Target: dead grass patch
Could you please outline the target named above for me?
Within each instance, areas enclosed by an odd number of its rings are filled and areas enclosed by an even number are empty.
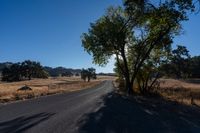
[[[85,82],[80,79],[80,77],[57,77],[59,78],[40,79],[35,79],[28,81],[13,82],[11,83],[4,82],[0,82],[0,102],[7,102],[11,101],[28,99],[41,96],[59,93],[63,93],[68,92],[75,91],[92,87],[99,84],[99,83],[103,81],[103,79],[106,80],[106,78],[101,78],[97,80],[93,80],[90,82]],[[33,90],[18,91],[18,89],[22,87],[22,86],[26,85],[28,86]]]
[[[180,102],[186,104],[194,104],[200,106],[200,82],[198,82],[197,79],[193,79],[195,80],[193,83],[191,78],[189,83],[188,80],[181,80],[169,79],[161,79],[160,86],[160,88],[156,91],[160,94],[164,97],[165,97],[172,100]],[[200,79],[198,80],[200,81]]]

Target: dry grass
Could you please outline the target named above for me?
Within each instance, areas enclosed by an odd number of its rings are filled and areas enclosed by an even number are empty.
[[[109,80],[114,78],[103,76],[105,77],[100,77],[96,80],[92,80],[91,82],[84,82],[79,78],[81,77],[63,77],[44,79],[34,79],[30,81],[24,81],[8,83],[6,82],[0,82],[0,102],[6,102],[10,101],[27,99],[40,96],[66,92],[75,91],[92,87],[100,83],[101,81],[109,79]],[[26,85],[32,88],[32,90],[30,91],[18,91],[18,89],[22,87],[22,86]]]
[[[101,81],[106,80],[113,80],[113,81],[117,79],[117,77],[113,76],[99,76],[98,75],[97,80]]]
[[[167,79],[162,79],[159,81],[161,81],[160,85],[160,89],[157,90],[161,95],[169,99],[173,100],[186,104],[195,104],[199,106],[200,106],[200,79],[183,80]]]

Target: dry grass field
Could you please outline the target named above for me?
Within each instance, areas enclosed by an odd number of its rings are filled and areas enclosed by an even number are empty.
[[[157,90],[161,95],[171,100],[173,100],[186,104],[194,104],[200,106],[200,79],[192,79],[184,80],[166,79],[161,79],[160,82],[160,89]]]
[[[34,79],[29,81],[11,82],[10,83],[4,82],[0,82],[0,102],[6,102],[10,101],[27,99],[41,96],[53,94],[58,93],[68,92],[75,91],[92,87],[100,83],[101,81],[106,80],[111,80],[114,78],[112,77],[101,76],[96,80],[91,80],[91,82],[85,82],[80,79],[80,77],[63,77],[44,79]],[[19,91],[18,89],[24,86],[26,85],[32,89],[33,90],[27,90]]]

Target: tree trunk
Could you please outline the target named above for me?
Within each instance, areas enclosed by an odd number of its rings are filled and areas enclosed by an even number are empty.
[[[132,95],[133,93],[133,84],[131,83],[130,76],[130,72],[128,67],[128,63],[126,57],[124,49],[124,46],[121,51],[121,55],[123,60],[124,66],[124,75],[126,84],[126,88],[128,95]]]
[[[30,76],[29,74],[28,79],[31,80],[31,75]]]
[[[88,82],[90,82],[90,77],[88,75]]]
[[[128,94],[131,95],[134,93],[133,90],[133,88],[131,84],[128,84]]]
[[[133,84],[131,84],[130,79],[126,77],[125,79],[126,81],[126,88],[128,95],[132,95],[133,93]]]

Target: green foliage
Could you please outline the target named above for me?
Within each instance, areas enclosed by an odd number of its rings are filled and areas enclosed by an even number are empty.
[[[93,59],[94,63],[101,65],[106,64],[111,56],[115,55],[116,59],[116,71],[120,78],[125,80],[127,92],[132,94],[134,84],[138,83],[140,87],[146,90],[149,86],[152,87],[156,80],[158,76],[150,76],[153,75],[158,75],[158,66],[162,61],[166,59],[171,48],[171,44],[173,41],[173,37],[180,34],[181,28],[181,22],[188,20],[187,13],[195,11],[194,10],[193,0],[184,1],[186,0],[170,0],[172,1],[164,0],[158,3],[146,0],[124,0],[124,8],[120,7],[115,8],[113,7],[108,8],[106,14],[99,19],[94,23],[91,24],[88,33],[83,33],[82,38],[83,47],[88,53],[93,55]]]
[[[22,77],[29,78],[27,79],[31,80],[31,78],[47,78],[48,76],[47,72],[44,71],[42,66],[41,66],[39,62],[32,61],[28,60],[25,61],[21,63],[21,68],[20,72],[22,75]]]
[[[91,24],[91,27],[88,32],[83,34],[82,39],[83,46],[88,53],[93,55],[93,59],[94,63],[101,65],[103,65],[107,63],[109,59],[112,55],[116,55],[117,61],[122,57],[123,57],[123,64],[125,59],[126,60],[126,51],[125,50],[128,45],[127,44],[131,41],[133,37],[132,38],[133,32],[132,34],[131,28],[125,27],[126,23],[128,20],[125,13],[122,8],[118,7],[117,8],[111,7],[107,10],[106,15],[105,15],[96,21],[96,23]],[[127,61],[126,61],[125,62],[125,71],[123,71],[121,65],[120,68],[123,73],[124,77],[126,77],[129,75],[127,65]]]
[[[189,52],[185,46],[181,46],[179,45],[176,47],[178,48],[172,51],[171,64],[173,68],[174,73],[176,76],[176,78],[185,78],[189,77],[189,59],[190,57]]]
[[[165,62],[160,65],[159,70],[162,74],[162,76],[173,78],[200,78],[200,73],[199,69],[200,65],[200,57],[198,56],[191,57],[189,53],[189,52],[185,46],[182,46],[178,45],[177,48],[172,51],[168,62]]]
[[[164,76],[168,77],[179,78],[185,78],[189,77],[190,73],[190,57],[189,52],[185,46],[177,45],[177,48],[173,50],[172,51],[169,57],[169,61],[168,62],[164,62],[160,67],[160,71],[162,72]]]
[[[20,81],[21,80],[21,76],[22,74],[20,72],[21,68],[19,63],[18,63],[11,65],[9,68],[7,67],[3,69],[2,74],[2,81]]]
[[[93,68],[89,68],[87,69],[82,69],[81,74],[81,80],[82,78],[85,82],[87,78],[88,82],[90,82],[91,79],[96,79],[96,70]]]
[[[88,71],[84,69],[82,69],[81,74],[81,80],[82,78],[85,82],[88,74]]]
[[[69,71],[62,73],[62,76],[70,77],[73,76],[73,73]]]
[[[115,64],[115,68],[113,69],[115,73],[116,73],[118,78],[120,79],[124,79],[125,78],[123,74],[123,71],[126,71],[121,69],[124,69],[124,64],[122,60],[120,59],[117,60],[119,61],[115,62],[114,66]]]
[[[107,11],[106,15],[97,20],[96,23],[91,23],[91,27],[88,32],[89,33],[83,33],[82,38],[82,43],[84,48],[88,53],[93,55],[93,59],[94,63],[101,65],[103,65],[107,63],[110,57],[114,54],[119,54],[121,50],[124,50],[124,45],[129,36],[131,36],[131,29],[127,28],[121,31],[120,30],[125,24],[127,20],[122,8],[118,8],[110,7]]]
[[[200,66],[200,56],[195,56],[191,58],[190,57],[189,63],[190,61],[190,69],[191,73],[190,71],[190,77],[193,78],[200,78],[200,68],[199,70]]]
[[[9,67],[5,67],[2,72],[2,79],[3,81],[7,81],[11,82],[14,81],[18,81],[22,80],[27,79],[31,80],[31,78],[48,78],[48,73],[45,71],[44,70],[42,66],[41,66],[39,62],[29,61],[31,60],[27,60],[21,63],[17,63],[13,64]]]

